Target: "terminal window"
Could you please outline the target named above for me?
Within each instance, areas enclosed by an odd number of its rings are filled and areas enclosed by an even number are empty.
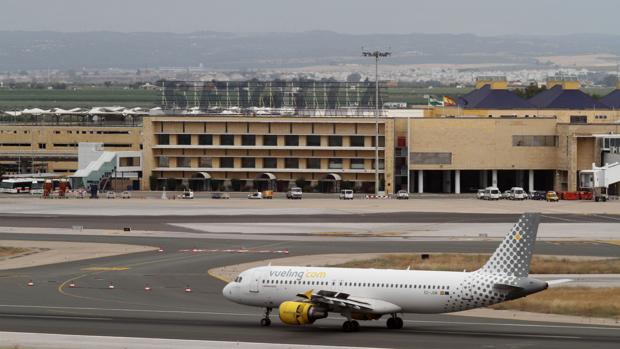
[[[321,167],[321,159],[317,158],[308,158],[307,160],[306,167],[309,169],[320,169]]]
[[[177,167],[180,167],[187,168],[191,167],[191,159],[187,157],[177,157]]]
[[[273,135],[264,135],[263,138],[263,145],[266,146],[277,146],[277,136]]]
[[[295,135],[289,135],[285,136],[285,146],[299,146],[299,136]]]
[[[232,135],[220,135],[220,145],[225,145],[230,146],[234,145],[234,136]]]
[[[177,144],[180,145],[191,145],[191,135],[187,134],[178,134],[177,137]]]
[[[199,167],[204,168],[211,168],[212,166],[212,158],[210,157],[200,157],[199,160]]]
[[[198,136],[198,139],[199,145],[212,145],[213,143],[213,139],[212,135],[202,134]]]
[[[161,167],[169,167],[169,158],[166,156],[160,156],[158,159],[158,166]]]
[[[559,142],[558,136],[550,135],[546,136],[542,135],[513,135],[513,146],[518,147],[557,147]]]
[[[245,157],[247,158],[242,158],[241,161],[242,168],[255,168],[255,158],[251,158]]]
[[[308,135],[310,136],[306,136],[306,145],[309,146],[320,146],[321,144],[321,138],[320,136],[312,135]]]
[[[166,145],[170,144],[170,135],[168,134],[158,134],[157,137],[158,144],[162,145]]]
[[[342,159],[329,159],[328,169],[342,169],[343,167],[342,162],[343,164]]]
[[[411,152],[410,157],[411,163],[416,164],[444,165],[448,165],[452,163],[452,153],[448,152]]]
[[[362,136],[351,136],[350,139],[350,146],[355,147],[363,147],[364,145],[364,137]]]
[[[256,136],[254,135],[242,135],[242,145],[245,146],[255,146],[256,144]]]
[[[329,136],[328,141],[328,145],[333,147],[334,146],[342,146],[342,136]]]
[[[263,161],[263,168],[277,168],[277,159],[275,158],[264,158]]]
[[[220,168],[234,168],[234,159],[229,157],[224,157],[226,158],[220,158]]]
[[[285,168],[299,168],[299,159],[297,158],[285,158]]]
[[[350,169],[364,169],[364,159],[351,159],[350,164]]]

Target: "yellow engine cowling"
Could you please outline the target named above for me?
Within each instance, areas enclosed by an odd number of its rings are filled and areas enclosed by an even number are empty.
[[[315,305],[311,303],[290,301],[286,301],[279,305],[279,316],[281,321],[286,324],[293,325],[301,325],[312,324],[315,320],[327,317],[327,312],[319,310],[318,311]]]

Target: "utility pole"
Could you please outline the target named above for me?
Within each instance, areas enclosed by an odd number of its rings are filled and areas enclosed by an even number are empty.
[[[378,123],[379,113],[379,86],[378,67],[379,59],[390,56],[392,52],[382,51],[364,51],[362,47],[362,55],[365,57],[375,57],[375,75],[376,79],[375,84],[375,195],[378,195],[380,186],[379,179],[379,127]]]

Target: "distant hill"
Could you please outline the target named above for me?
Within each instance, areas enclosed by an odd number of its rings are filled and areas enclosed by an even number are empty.
[[[620,35],[582,34],[558,36],[495,36],[485,37],[468,34],[389,34],[355,35],[321,31],[297,33],[268,33],[240,34],[213,32],[200,32],[184,34],[164,33],[138,33],[92,32],[79,33],[0,31],[0,71],[15,71],[25,69],[49,69],[114,68],[138,69],[146,67],[153,68],[169,66],[182,67],[203,65],[210,69],[250,69],[276,67],[281,68],[325,64],[368,62],[359,56],[361,47],[374,48],[389,48],[396,54],[389,60],[389,64],[422,63],[501,63],[536,64],[534,57],[545,55],[571,55],[608,53],[620,55]]]

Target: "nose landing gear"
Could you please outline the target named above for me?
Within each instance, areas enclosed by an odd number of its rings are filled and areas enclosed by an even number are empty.
[[[397,314],[392,314],[392,317],[388,318],[386,324],[388,329],[401,329],[403,326],[403,322],[402,318],[398,317]]]
[[[265,315],[265,317],[264,318],[260,320],[260,325],[264,327],[269,326],[271,325],[271,321],[269,317],[269,316],[271,312],[272,308],[266,308]]]

